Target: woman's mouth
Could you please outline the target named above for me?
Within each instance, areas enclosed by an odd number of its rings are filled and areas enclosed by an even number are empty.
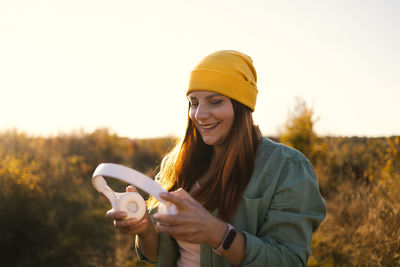
[[[220,124],[218,123],[212,123],[210,124],[201,124],[199,125],[201,130],[204,131],[209,131],[215,128]]]

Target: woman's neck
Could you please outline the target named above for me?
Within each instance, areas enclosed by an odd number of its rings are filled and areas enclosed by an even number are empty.
[[[213,146],[213,160],[214,160],[221,157],[221,156],[224,152],[225,148],[224,150],[224,147],[221,145],[217,146]]]

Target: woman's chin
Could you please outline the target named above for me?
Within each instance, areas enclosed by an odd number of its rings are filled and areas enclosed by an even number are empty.
[[[204,135],[202,138],[204,143],[208,145],[212,146],[215,144],[215,140],[214,138],[206,137],[208,136],[204,137]]]

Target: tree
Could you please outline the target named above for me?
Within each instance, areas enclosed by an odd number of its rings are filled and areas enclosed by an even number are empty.
[[[313,109],[308,107],[306,103],[303,99],[298,97],[296,100],[296,104],[294,110],[290,112],[287,120],[284,127],[284,130],[280,137],[281,142],[296,149],[300,151],[308,158],[312,161],[316,159],[316,155],[318,150],[318,138],[314,130],[314,126],[317,120],[314,117],[314,113]]]

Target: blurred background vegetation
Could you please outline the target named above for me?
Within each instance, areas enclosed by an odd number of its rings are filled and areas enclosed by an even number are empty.
[[[147,266],[137,262],[133,248],[133,238],[124,236],[114,229],[112,222],[105,218],[105,213],[111,205],[95,191],[91,184],[91,175],[100,162],[112,162],[127,165],[154,177],[162,157],[175,141],[173,137],[153,139],[133,139],[121,137],[105,129],[99,129],[91,133],[78,132],[50,137],[33,137],[15,130],[0,132],[0,225],[3,231],[0,237],[0,266]],[[300,98],[279,136],[272,138],[302,151],[312,162],[317,174],[321,192],[327,203],[328,212],[326,219],[314,236],[309,266],[400,266],[400,181],[399,136],[380,138],[352,137],[318,137],[314,131],[316,120],[313,111]],[[124,191],[126,185],[115,184],[114,190]]]

